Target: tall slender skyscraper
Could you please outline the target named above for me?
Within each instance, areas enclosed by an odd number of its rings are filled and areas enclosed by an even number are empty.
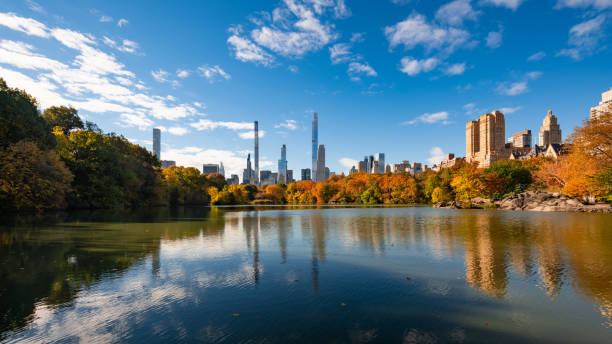
[[[317,180],[316,179],[317,173],[316,174],[317,169],[317,165],[318,143],[318,115],[315,111],[314,116],[312,123],[312,167],[311,171],[313,179]]]
[[[254,165],[254,174],[255,172],[254,181],[255,185],[259,185],[259,150],[258,129],[258,121],[254,121],[254,160],[255,158]]]
[[[224,167],[223,162],[220,162],[219,165],[219,174],[225,177],[225,171]]]
[[[325,168],[326,168],[325,163],[325,146],[322,144],[318,146],[317,163],[316,177],[315,181],[317,182],[321,182],[326,180],[327,178]]]
[[[284,143],[281,148],[281,158],[278,162],[278,183],[282,184],[286,184],[288,182],[287,173],[287,169],[286,150],[286,146]]]
[[[161,133],[160,129],[156,128],[153,128],[153,154],[158,158],[156,159],[160,159],[161,138]]]

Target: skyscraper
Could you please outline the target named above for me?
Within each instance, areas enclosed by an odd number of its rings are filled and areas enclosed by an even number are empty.
[[[160,129],[156,128],[153,128],[153,154],[158,158],[156,159],[160,159],[161,143],[161,133]]]
[[[321,182],[327,179],[326,177],[325,164],[325,147],[322,143],[318,148],[317,157],[316,172],[316,176],[315,181],[317,182]]]
[[[223,162],[220,162],[219,165],[219,174],[225,177],[225,172]]]
[[[249,152],[247,159],[247,166],[245,170],[244,168],[243,175],[243,184],[252,184],[254,179],[253,172],[251,165],[250,153]]]
[[[254,159],[255,157],[254,167],[255,171],[254,172],[254,179],[253,183],[256,185],[260,184],[259,183],[259,150],[258,129],[258,121],[254,121],[254,155],[255,153]]]
[[[492,163],[501,159],[505,159],[510,155],[510,151],[505,147],[505,122],[504,115],[498,111],[482,115],[478,120],[469,121],[466,125],[466,162],[478,161],[480,167],[488,167]]]
[[[552,144],[561,144],[562,137],[561,136],[561,130],[559,125],[557,121],[557,117],[552,114],[552,111],[549,110],[547,115],[543,121],[543,124],[539,133],[539,146],[546,147]]]
[[[378,170],[373,171],[372,173],[385,173],[385,154],[383,153],[378,153],[377,155],[376,153],[375,159],[378,163]]]
[[[202,174],[208,174],[219,173],[219,165],[215,164],[203,164]]]
[[[317,173],[316,172],[317,168],[318,146],[318,115],[315,111],[312,123],[312,170],[311,168],[312,177],[316,180]]]
[[[311,170],[308,168],[304,169],[301,169],[301,180],[303,181],[307,180],[311,180]]]
[[[278,160],[278,183],[285,184],[288,182],[287,177],[287,169],[286,150],[286,146],[284,143],[281,148],[281,159]]]

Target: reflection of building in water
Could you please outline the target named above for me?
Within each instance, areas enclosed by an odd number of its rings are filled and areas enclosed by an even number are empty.
[[[246,237],[246,241],[248,252],[253,255],[253,280],[256,285],[259,281],[260,270],[259,255],[259,239],[260,217],[259,212],[250,212],[245,215],[244,220],[244,228]]]
[[[160,266],[161,268],[160,259],[160,253],[161,247],[156,248],[158,249],[153,250],[152,255],[152,275],[159,278],[160,276]]]
[[[538,255],[538,273],[540,281],[540,287],[544,288],[547,295],[553,299],[559,295],[563,284],[565,267],[562,261],[559,244],[561,241],[558,235],[558,228],[549,222],[547,223],[539,223],[536,240],[536,244]]]
[[[507,272],[506,255],[503,235],[499,232],[491,233],[496,228],[502,227],[498,222],[496,216],[487,214],[476,217],[471,216],[467,218],[469,223],[464,223],[463,226],[467,231],[465,238],[465,251],[466,279],[473,288],[481,289],[488,294],[497,297],[501,297],[506,294],[507,280]]]
[[[278,242],[282,260],[281,263],[284,264],[287,259],[287,247],[288,237],[292,230],[292,221],[293,217],[287,216],[280,216],[276,218],[277,220],[275,224],[278,232]]]

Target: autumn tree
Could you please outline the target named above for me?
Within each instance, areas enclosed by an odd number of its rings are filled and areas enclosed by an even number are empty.
[[[63,106],[52,106],[45,110],[42,116],[49,124],[51,128],[60,127],[64,134],[68,135],[71,130],[76,129],[83,129],[84,125],[75,108]]]

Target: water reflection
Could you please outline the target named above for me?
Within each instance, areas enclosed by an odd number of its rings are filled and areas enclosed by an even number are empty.
[[[462,342],[476,340],[489,333],[505,334],[509,341],[518,339],[528,327],[544,341],[559,339],[546,326],[559,327],[572,318],[568,313],[561,319],[538,320],[538,314],[557,311],[578,312],[582,317],[567,328],[590,329],[595,343],[599,335],[612,333],[612,237],[610,216],[590,214],[552,214],[447,210],[426,208],[266,210],[232,211],[213,207],[210,211],[197,210],[136,215],[119,221],[119,215],[101,223],[101,217],[92,216],[47,227],[16,222],[0,231],[0,339],[10,342],[63,341],[143,341],[152,339],[199,340],[215,342],[253,339],[273,341],[290,336],[299,342],[317,339],[359,342],[443,339]],[[601,314],[597,322],[580,304],[586,300]],[[426,319],[420,328],[400,324],[400,319]],[[509,319],[509,323],[493,329],[485,319]],[[268,327],[240,322],[243,318],[262,320]],[[339,335],[331,324],[337,314],[336,325],[345,332]],[[535,329],[529,324],[540,321],[543,329]],[[320,334],[307,334],[314,329],[321,329]],[[290,333],[276,328],[282,324]]]

